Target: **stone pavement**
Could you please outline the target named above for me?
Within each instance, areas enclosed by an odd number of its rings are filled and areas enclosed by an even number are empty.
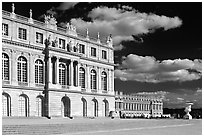
[[[99,135],[198,135],[202,134],[202,120],[198,120],[168,119],[121,119],[99,118],[94,119],[84,118],[77,118],[73,119],[65,118],[55,118],[51,119],[41,118],[2,118],[2,134],[4,135],[8,134],[13,135],[13,134],[36,135],[43,135],[66,134],[75,134],[84,135],[88,134]]]

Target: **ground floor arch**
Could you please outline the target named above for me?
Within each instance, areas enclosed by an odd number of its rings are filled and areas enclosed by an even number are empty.
[[[81,99],[82,103],[82,110],[83,112],[82,111],[83,117],[87,117],[87,102],[85,98],[83,98]]]
[[[93,108],[93,115],[94,117],[98,117],[98,101],[94,98],[93,100],[92,98]]]
[[[65,96],[61,99],[62,105],[62,116],[65,117],[70,117],[71,115],[71,101],[69,97]]]
[[[109,116],[109,103],[105,98],[103,101],[103,106],[104,116],[107,117]]]
[[[28,117],[29,115],[29,99],[27,95],[23,94],[22,93],[19,97],[18,104],[18,116]]]
[[[36,97],[36,115],[39,117],[44,116],[44,97],[41,95],[40,95]]]

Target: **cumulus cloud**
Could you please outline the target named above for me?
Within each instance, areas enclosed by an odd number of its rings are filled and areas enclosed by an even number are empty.
[[[146,57],[135,55],[136,54],[131,54],[126,57],[123,57],[123,61],[122,62],[115,71],[115,78],[121,79],[123,81],[128,81],[128,80],[144,82],[156,83],[170,81],[180,81],[180,82],[196,80],[201,78],[202,74],[202,60],[198,59],[192,60],[186,59],[182,59],[166,60],[160,61],[156,60],[156,58],[149,56],[144,56]]]
[[[137,11],[131,7],[127,6],[121,6],[121,8],[117,8],[99,7],[93,9],[89,12],[88,17],[92,20],[89,22],[87,22],[80,18],[75,18],[71,20],[79,29],[86,30],[87,27],[90,31],[90,35],[96,35],[98,31],[99,32],[105,36],[109,35],[109,33],[111,33],[113,37],[114,46],[120,46],[121,42],[125,40],[134,40],[133,34],[134,35],[142,35],[150,33],[152,33],[156,30],[162,28],[166,31],[167,30],[171,29],[176,28],[182,25],[182,20],[178,17],[177,16],[173,17],[169,17],[162,15],[161,16],[151,13],[142,13]],[[117,49],[119,48],[114,48]]]
[[[67,10],[74,7],[78,2],[64,2],[60,4],[56,9],[64,11],[65,10]]]

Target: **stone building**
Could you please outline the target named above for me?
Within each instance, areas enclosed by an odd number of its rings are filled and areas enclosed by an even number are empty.
[[[77,33],[76,28],[73,24],[69,23],[68,22],[66,28],[58,28],[56,19],[51,15],[45,15],[44,22],[37,21],[32,18],[32,10],[30,10],[30,17],[21,16],[15,13],[15,8],[13,3],[12,8],[12,12],[2,11],[2,116],[20,116],[27,117],[31,116],[60,117],[104,117],[108,116],[110,111],[115,111],[114,80],[114,66],[112,40],[111,35],[104,41],[100,40],[100,37],[98,33],[98,38],[92,38],[88,36],[88,28],[86,37]]]
[[[138,117],[142,116],[147,117],[151,116],[154,117],[161,117],[163,114],[163,104],[162,99],[156,96],[144,95],[131,95],[123,94],[123,92],[117,92],[116,90],[115,95],[115,102],[116,112],[120,113],[121,116],[130,117]]]

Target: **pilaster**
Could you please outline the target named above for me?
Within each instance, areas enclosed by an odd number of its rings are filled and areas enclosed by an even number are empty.
[[[29,79],[29,85],[33,87],[35,86],[35,65],[34,58],[33,54],[30,54],[29,59],[30,59],[29,63],[30,67],[29,72],[30,70],[29,74],[30,72]]]
[[[70,62],[70,66],[69,64],[70,69],[69,74],[70,72],[70,82],[69,82],[71,87],[72,85],[73,87],[73,61],[75,61],[71,59]]]
[[[87,68],[86,75],[87,73],[86,78],[87,78],[86,80],[87,82],[86,83],[86,87],[89,91],[90,89],[90,67],[91,66],[87,65]]]
[[[16,56],[16,51],[14,50],[10,51],[12,52],[11,57],[11,84],[14,85],[18,85],[17,78],[17,62],[16,58],[17,54]]]

